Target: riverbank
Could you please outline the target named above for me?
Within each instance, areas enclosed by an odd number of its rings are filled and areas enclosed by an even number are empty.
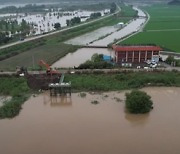
[[[175,86],[179,87],[180,85],[180,73],[178,72],[165,72],[161,71],[159,72],[124,72],[116,74],[101,74],[94,72],[94,74],[76,74],[66,75],[65,78],[66,81],[71,81],[72,85],[72,89],[75,91],[109,91],[124,90],[136,88],[140,88],[148,86]]]
[[[91,91],[91,92],[98,91],[115,91],[126,90],[130,89],[146,87],[151,86],[173,86],[180,87],[180,73],[178,72],[165,72],[161,71],[159,72],[125,72],[114,74],[109,73],[107,74],[99,74],[98,72],[94,72],[94,74],[66,74],[65,77],[65,81],[63,82],[67,82],[71,81],[72,85],[72,91],[74,92]],[[14,77],[1,77],[0,80],[0,94],[3,95],[7,95],[12,96],[12,100],[11,100],[1,107],[0,108],[0,118],[12,118],[18,115],[21,109],[22,104],[26,101],[30,94],[30,89],[28,88],[26,79]]]

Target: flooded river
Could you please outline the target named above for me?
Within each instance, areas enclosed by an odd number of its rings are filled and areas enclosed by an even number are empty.
[[[0,120],[0,149],[2,154],[51,154],[104,154],[156,154],[179,154],[180,148],[180,136],[179,132],[180,128],[180,122],[178,119],[180,116],[180,88],[145,88],[144,91],[151,95],[154,103],[154,109],[149,114],[141,115],[133,115],[125,112],[124,105],[124,92],[112,92],[100,94],[91,94],[87,93],[86,97],[82,98],[76,93],[67,99],[57,98],[50,99],[48,94],[42,94],[36,97],[32,97],[23,105],[23,109],[19,116],[11,120]],[[90,103],[94,100],[98,100],[99,104],[95,105]],[[116,98],[119,98],[119,103]]]
[[[104,48],[105,49],[101,48],[80,48],[82,49],[78,49],[76,52],[67,54],[67,55],[56,62],[52,65],[52,67],[63,68],[74,67],[74,66],[78,67],[78,66],[86,61],[91,59],[92,55],[96,53],[100,54],[104,54],[110,56],[112,55],[112,50]]]

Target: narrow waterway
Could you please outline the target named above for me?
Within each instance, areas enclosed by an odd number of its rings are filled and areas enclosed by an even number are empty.
[[[51,154],[49,153],[58,154],[120,154],[118,153],[127,154],[179,154],[180,148],[180,134],[178,133],[180,129],[180,123],[179,119],[180,115],[180,88],[144,88],[143,90],[147,92],[151,96],[154,103],[154,109],[149,114],[137,115],[126,113],[124,107],[124,96],[125,92],[113,92],[98,94],[87,93],[86,98],[81,98],[78,93],[73,93],[71,98],[50,98],[48,94],[42,94],[36,97],[32,97],[24,104],[20,115],[13,119],[0,120],[0,148],[2,154]],[[100,102],[97,105],[91,104],[94,99]],[[120,101],[116,101],[118,97]]]
[[[82,49],[78,49],[76,52],[67,54],[67,55],[56,62],[51,66],[53,67],[62,68],[75,67],[73,66],[77,67],[81,64],[91,59],[92,55],[96,53],[100,54],[109,55],[107,56],[112,56],[112,50],[104,48],[105,49],[101,48],[80,48]]]

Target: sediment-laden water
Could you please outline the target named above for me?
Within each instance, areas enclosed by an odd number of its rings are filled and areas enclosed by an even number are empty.
[[[77,67],[81,64],[91,59],[92,55],[96,53],[100,54],[109,55],[107,56],[112,56],[113,52],[112,54],[113,51],[109,49],[103,48],[80,48],[82,49],[78,49],[76,52],[67,54],[66,56],[55,62],[52,66],[53,67],[65,68],[72,67],[76,66]]]
[[[180,148],[180,136],[179,132],[180,128],[180,102],[180,88],[144,88],[143,90],[147,92],[151,96],[154,103],[154,109],[149,114],[139,115],[135,115],[127,113],[124,108],[124,91],[120,92],[113,92],[97,94],[91,93],[92,94],[87,93],[86,97],[81,98],[78,93],[73,93],[71,98],[50,98],[48,93],[42,94],[36,97],[32,97],[24,104],[20,115],[13,119],[9,120],[0,120],[0,149],[2,154],[51,154],[49,153],[58,154],[120,154],[118,153],[127,154],[179,154]],[[90,102],[96,100],[100,103],[95,105]]]

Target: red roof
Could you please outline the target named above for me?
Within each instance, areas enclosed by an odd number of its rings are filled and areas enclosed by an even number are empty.
[[[114,45],[113,48],[115,51],[160,51],[163,49],[158,46],[118,46]]]

